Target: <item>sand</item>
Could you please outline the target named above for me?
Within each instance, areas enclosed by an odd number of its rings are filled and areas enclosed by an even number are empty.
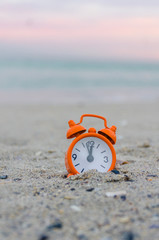
[[[12,240],[23,239],[39,240],[54,239],[68,240],[73,239],[86,240],[90,239],[109,240],[119,239],[130,240],[134,239],[159,240],[159,117],[159,103],[140,104],[86,105],[85,104],[56,106],[50,105],[0,106],[0,177],[5,179],[0,179],[0,239]],[[65,138],[68,127],[67,121],[72,119],[77,123],[82,113],[90,113],[99,114],[107,118],[108,126],[117,125],[117,141],[115,148],[119,162],[116,166],[120,174],[110,173],[99,173],[92,171],[67,179],[64,161],[64,155],[71,141]],[[88,127],[92,126],[98,129],[103,128],[103,121],[90,119],[84,120],[84,126]],[[124,162],[128,164],[120,164]]]

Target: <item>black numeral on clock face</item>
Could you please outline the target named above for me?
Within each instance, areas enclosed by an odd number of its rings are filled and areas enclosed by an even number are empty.
[[[76,160],[77,158],[77,154],[73,154],[72,156],[73,160]]]
[[[104,162],[107,163],[108,161],[108,157],[106,156],[104,156]]]

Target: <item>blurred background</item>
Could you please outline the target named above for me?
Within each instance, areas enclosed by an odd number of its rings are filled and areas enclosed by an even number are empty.
[[[159,0],[136,0],[132,1],[126,0],[83,0],[77,1],[69,0],[65,1],[57,0],[0,0],[0,103],[61,103],[102,102],[155,101],[159,99]]]

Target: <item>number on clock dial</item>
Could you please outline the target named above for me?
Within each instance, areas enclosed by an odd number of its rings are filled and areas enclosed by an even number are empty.
[[[75,161],[77,158],[77,154],[73,154],[72,157]]]

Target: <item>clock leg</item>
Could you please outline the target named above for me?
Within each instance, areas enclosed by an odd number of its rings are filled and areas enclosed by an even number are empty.
[[[70,173],[67,175],[67,179],[68,178],[74,174]]]

